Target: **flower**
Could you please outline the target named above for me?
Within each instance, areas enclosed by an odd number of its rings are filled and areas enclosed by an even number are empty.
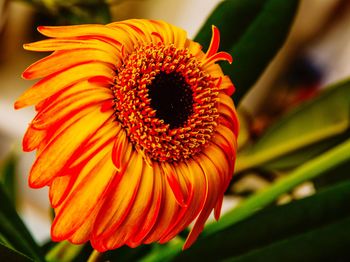
[[[154,242],[166,243],[196,219],[183,248],[188,247],[196,240],[212,210],[218,220],[224,193],[233,174],[238,130],[237,115],[231,97],[234,87],[229,78],[223,74],[216,62],[222,60],[232,61],[231,55],[218,51],[220,33],[216,27],[212,27],[213,34],[209,49],[204,54],[199,44],[187,39],[185,31],[162,21],[134,19],[103,25],[88,25],[57,27],[39,27],[37,31],[50,38],[23,46],[26,50],[55,52],[28,67],[23,74],[24,79],[43,78],[22,95],[15,103],[16,109],[35,104],[37,114],[29,126],[23,140],[23,151],[36,150],[37,154],[29,176],[29,185],[34,188],[49,186],[49,197],[56,214],[51,229],[52,240],[57,241],[67,240],[78,245],[89,240],[95,249],[101,252],[125,245],[133,247]]]

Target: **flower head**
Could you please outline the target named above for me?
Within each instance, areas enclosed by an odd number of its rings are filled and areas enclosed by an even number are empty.
[[[231,97],[234,88],[229,78],[223,74],[216,62],[222,60],[231,61],[231,56],[224,52],[218,52],[219,32],[214,26],[210,48],[204,53],[199,44],[187,39],[185,31],[161,21],[145,20],[127,20],[106,25],[90,25],[59,27],[38,27],[39,32],[51,38],[25,45],[26,50],[55,52],[28,67],[23,74],[24,79],[43,78],[24,93],[15,103],[15,109],[36,104],[37,114],[29,126],[23,140],[24,151],[37,150],[37,155],[29,176],[29,186],[36,188],[48,186],[51,204],[56,214],[51,230],[52,238],[56,241],[67,240],[79,244],[90,240],[95,250],[104,251],[126,245],[133,247],[146,243],[169,241],[196,219],[186,242],[185,248],[191,245],[202,230],[205,222],[214,208],[215,218],[219,218],[223,195],[233,174],[238,130],[238,120]]]

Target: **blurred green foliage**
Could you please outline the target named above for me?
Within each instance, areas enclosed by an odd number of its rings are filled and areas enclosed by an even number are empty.
[[[44,20],[46,24],[59,25],[79,24],[94,23],[101,23],[103,24],[111,22],[110,7],[106,0],[101,0],[36,0],[21,0],[31,5],[38,12],[40,20]]]

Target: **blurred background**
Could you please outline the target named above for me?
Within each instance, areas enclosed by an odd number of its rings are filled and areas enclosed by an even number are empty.
[[[34,108],[27,108],[16,112],[13,108],[13,103],[22,92],[34,83],[20,78],[23,70],[32,63],[45,55],[23,50],[22,44],[41,39],[35,28],[39,25],[58,25],[88,23],[104,23],[132,18],[161,19],[185,29],[188,33],[189,38],[193,38],[199,30],[208,16],[221,0],[107,0],[69,0],[65,1],[55,0],[0,0],[0,162],[15,154],[19,161],[16,167],[17,182],[16,186],[18,210],[36,239],[41,243],[49,238],[50,222],[50,211],[46,189],[36,190],[30,189],[27,184],[27,178],[35,153],[21,153],[21,140],[28,124],[34,116]],[[302,0],[290,33],[285,43],[250,91],[238,105],[241,124],[241,131],[239,139],[239,148],[243,149],[261,137],[269,126],[299,105],[315,97],[327,85],[350,76],[350,0]],[[276,172],[257,172],[253,169],[248,172],[237,172],[232,184],[227,193],[224,210],[229,209],[251,194],[269,185],[282,174]],[[305,197],[316,192],[313,183],[306,182],[278,199],[279,203],[286,203],[292,199]]]

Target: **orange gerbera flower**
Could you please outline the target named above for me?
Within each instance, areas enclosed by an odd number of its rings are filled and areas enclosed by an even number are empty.
[[[187,39],[185,31],[162,21],[144,20],[127,20],[106,25],[90,25],[59,27],[38,27],[39,32],[51,39],[24,45],[24,49],[36,51],[54,51],[52,54],[28,67],[23,74],[24,79],[43,78],[16,100],[15,109],[36,104],[37,114],[29,126],[23,140],[24,151],[37,150],[37,156],[30,173],[29,184],[34,188],[49,186],[50,202],[56,213],[51,232],[54,241],[68,240],[73,243],[79,244],[90,240],[95,249],[100,252],[126,245],[133,247],[146,243],[169,241],[196,219],[184,248],[190,247],[201,231],[213,208],[215,217],[219,217],[223,196],[233,173],[238,129],[238,120],[231,97],[234,87],[229,78],[223,74],[216,62],[220,60],[231,61],[231,56],[224,52],[218,52],[219,32],[214,26],[210,47],[205,54],[199,44]]]

